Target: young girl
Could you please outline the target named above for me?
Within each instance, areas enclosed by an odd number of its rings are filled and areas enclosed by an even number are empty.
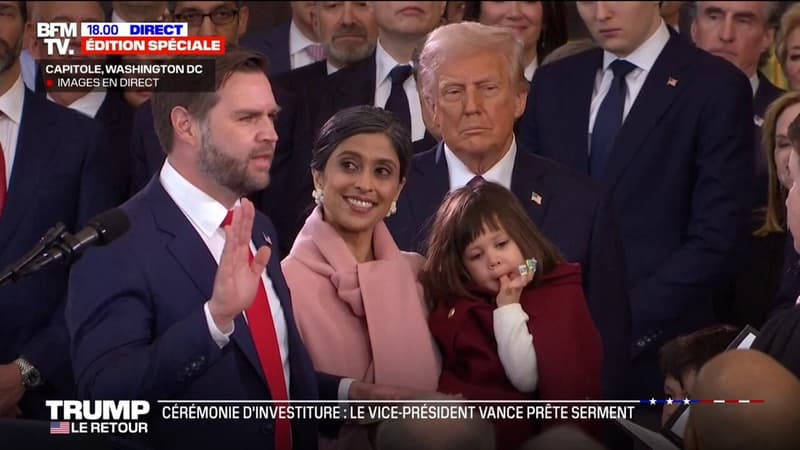
[[[494,183],[481,183],[452,191],[444,201],[433,220],[429,234],[428,259],[419,277],[433,309],[429,319],[431,331],[442,352],[443,365],[438,387],[440,392],[463,395],[468,400],[597,399],[601,397],[601,339],[590,317],[583,293],[579,265],[564,263],[556,248],[543,237],[511,192]],[[498,448],[515,449],[541,428],[543,421],[505,420],[495,422]]]

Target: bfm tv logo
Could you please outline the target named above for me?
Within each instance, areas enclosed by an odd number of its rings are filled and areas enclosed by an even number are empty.
[[[139,422],[150,410],[149,402],[141,400],[123,400],[119,401],[107,400],[82,401],[72,400],[46,400],[45,404],[50,409],[50,434],[103,434],[110,433],[131,434],[148,432],[148,424],[144,422]]]
[[[43,43],[47,46],[47,54],[51,56],[55,55],[62,56],[74,55],[74,50],[70,48],[70,38],[77,38],[78,34],[77,23],[53,23],[37,22],[36,37],[41,38]]]

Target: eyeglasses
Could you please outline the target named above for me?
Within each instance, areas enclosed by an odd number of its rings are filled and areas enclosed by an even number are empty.
[[[218,9],[210,13],[190,12],[174,14],[174,21],[179,22],[186,22],[191,27],[200,27],[207,16],[214,25],[226,25],[232,22],[238,15],[238,9]]]

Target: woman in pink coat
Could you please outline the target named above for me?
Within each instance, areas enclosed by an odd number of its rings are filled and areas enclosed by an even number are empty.
[[[423,397],[436,390],[440,369],[440,359],[427,325],[427,315],[422,288],[416,278],[423,259],[419,254],[400,252],[382,219],[395,212],[396,202],[404,183],[411,156],[411,144],[408,132],[389,112],[370,106],[359,106],[339,111],[320,130],[311,163],[316,207],[306,221],[282,267],[291,292],[295,318],[301,335],[317,370],[365,382],[399,387],[398,394],[406,398]],[[361,427],[349,424],[339,433],[339,448],[367,448],[366,431]]]

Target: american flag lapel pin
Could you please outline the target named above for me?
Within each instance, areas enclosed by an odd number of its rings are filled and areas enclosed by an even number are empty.
[[[542,196],[536,192],[535,191],[531,193],[531,201],[536,203],[537,205],[541,205],[542,201]]]
[[[669,77],[667,83],[668,86],[672,87],[676,87],[678,82],[678,80],[672,77]]]

